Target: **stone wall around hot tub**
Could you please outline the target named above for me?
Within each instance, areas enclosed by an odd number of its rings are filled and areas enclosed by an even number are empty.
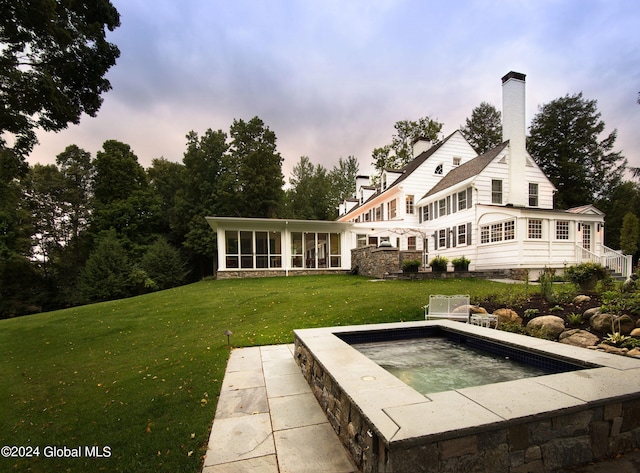
[[[301,340],[295,337],[295,359],[335,431],[362,473],[384,473],[414,471],[445,472],[450,471],[527,473],[561,471],[566,468],[610,457],[640,448],[640,398],[591,406],[580,411],[551,413],[544,417],[505,422],[482,431],[457,436],[455,432],[422,442],[388,442],[335,380],[323,367]]]

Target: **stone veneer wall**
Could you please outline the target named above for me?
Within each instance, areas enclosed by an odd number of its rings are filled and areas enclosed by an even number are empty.
[[[422,251],[401,251],[397,248],[393,247],[377,247],[374,245],[368,245],[363,247],[352,249],[351,254],[352,268],[358,268],[358,273],[366,276],[378,278],[383,278],[388,275],[402,271],[402,261],[409,260],[422,259]]]
[[[303,343],[295,338],[295,358],[332,426],[352,456],[361,473],[384,473],[416,471],[482,473],[490,471],[494,473],[540,473],[562,471],[567,468],[632,451],[640,446],[640,400],[634,399],[593,406],[585,410],[529,419],[521,423],[505,421],[504,425],[456,438],[454,432],[423,445],[390,446],[385,443],[375,428],[335,381],[314,358]]]

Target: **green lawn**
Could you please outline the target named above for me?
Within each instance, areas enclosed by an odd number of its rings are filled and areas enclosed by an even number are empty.
[[[199,472],[229,352],[224,331],[230,329],[232,346],[268,345],[292,342],[294,328],[417,320],[424,318],[422,308],[431,293],[484,295],[491,294],[511,294],[524,288],[477,280],[409,281],[370,282],[366,278],[350,276],[313,276],[302,277],[207,281],[143,296],[8,320],[0,321],[0,446],[9,445],[39,447],[39,456],[30,458],[0,458],[0,471],[67,472],[117,471],[128,472]],[[51,458],[52,451],[44,447],[81,448],[82,458]],[[86,458],[85,446],[108,447],[109,458]]]

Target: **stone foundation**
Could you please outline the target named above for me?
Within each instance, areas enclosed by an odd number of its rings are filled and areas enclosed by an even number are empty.
[[[264,277],[274,277],[297,276],[315,275],[336,274],[348,274],[350,271],[331,269],[297,269],[293,270],[289,269],[288,273],[284,270],[230,270],[218,271],[215,278],[220,280],[227,279],[255,278]]]

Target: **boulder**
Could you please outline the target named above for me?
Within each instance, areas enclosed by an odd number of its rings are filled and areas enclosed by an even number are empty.
[[[598,307],[594,307],[596,308],[586,309],[582,316],[583,320],[588,320],[594,315],[601,313],[601,309]]]
[[[469,310],[470,314],[486,314],[488,313],[486,309],[482,307],[474,305],[470,306],[469,305]]]
[[[557,339],[559,335],[563,332],[565,328],[563,319],[556,316],[548,315],[546,316],[542,316],[532,319],[528,322],[526,327],[528,331],[532,331],[539,332],[554,339]]]
[[[635,337],[640,337],[640,328],[635,328],[630,332],[630,336]]]
[[[637,281],[638,277],[635,273],[625,280],[622,286],[622,291],[627,293],[634,292],[637,288]]]
[[[498,323],[501,324],[507,322],[513,322],[522,323],[522,318],[518,316],[516,312],[510,309],[504,308],[494,310],[493,315],[498,316]]]
[[[630,351],[626,348],[619,348],[603,343],[602,343],[598,345],[598,348],[608,353],[616,354],[621,355],[625,355]]]
[[[596,314],[591,316],[589,320],[591,328],[596,331],[602,333],[611,333],[612,329],[613,315],[609,314],[596,313]]]
[[[588,331],[579,329],[574,329],[570,330],[567,330],[561,333],[559,337],[559,342],[562,343],[585,348],[597,345],[599,341],[599,337]]]
[[[632,318],[628,315],[622,315],[621,317],[614,319],[613,327],[615,332],[619,332],[624,335],[629,335],[635,328],[635,323]]]
[[[591,297],[587,295],[578,295],[573,299],[573,303],[575,304],[579,304],[581,303],[590,302],[591,301]]]
[[[634,357],[636,358],[640,358],[640,349],[638,348],[633,348],[626,353],[626,356]]]

